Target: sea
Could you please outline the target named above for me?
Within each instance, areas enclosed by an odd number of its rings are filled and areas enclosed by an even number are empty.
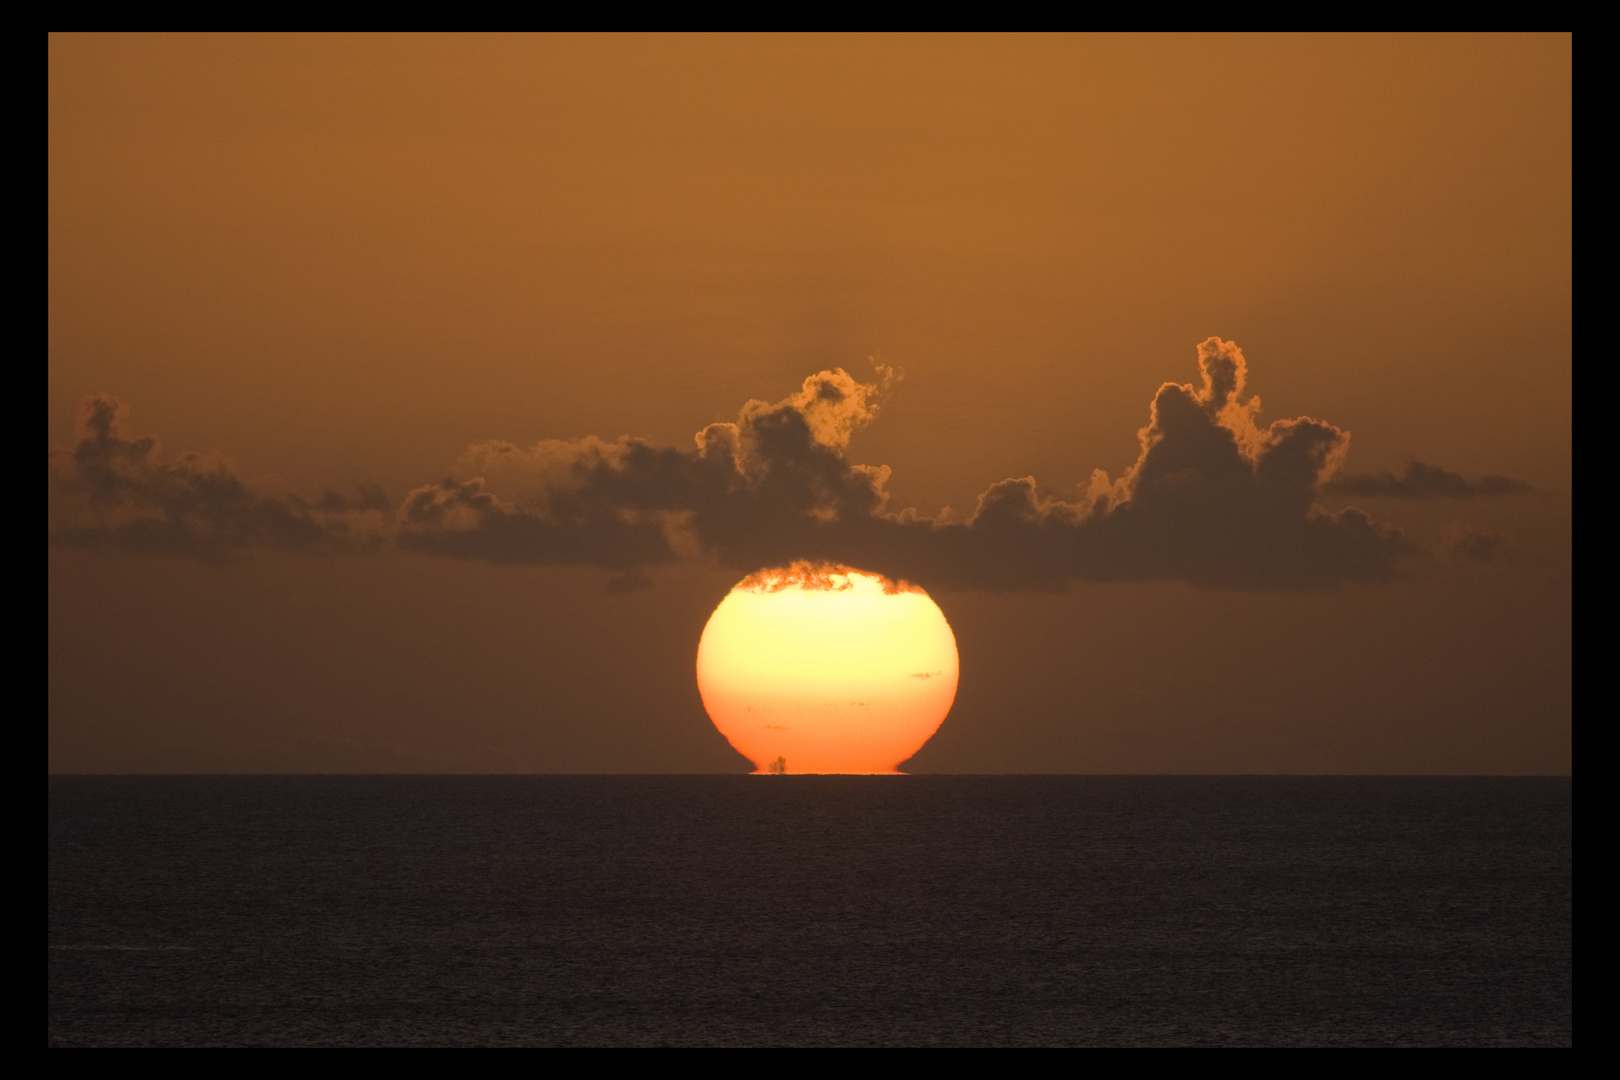
[[[1567,1046],[1572,1044],[1572,782],[1570,778],[962,776],[52,776],[48,782],[48,1046]]]

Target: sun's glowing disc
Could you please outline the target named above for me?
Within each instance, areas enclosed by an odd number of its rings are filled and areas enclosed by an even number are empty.
[[[921,589],[843,566],[796,563],[789,568],[758,571],[735,586],[707,622],[697,654],[697,680],[705,708],[719,731],[762,772],[823,773],[893,773],[933,735],[952,706],[958,682],[958,656],[954,636],[938,606]]]

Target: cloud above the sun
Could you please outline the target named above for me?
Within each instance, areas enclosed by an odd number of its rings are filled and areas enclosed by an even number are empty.
[[[1349,433],[1325,421],[1302,416],[1261,425],[1259,399],[1244,396],[1248,364],[1236,344],[1211,337],[1197,347],[1198,381],[1163,384],[1152,398],[1136,461],[1116,480],[1096,470],[1085,493],[1069,501],[1046,495],[1031,476],[992,483],[963,521],[892,505],[888,467],[854,463],[849,456],[850,436],[877,419],[890,374],[865,384],[841,369],[818,372],[780,402],[748,401],[733,422],[709,424],[683,449],[632,438],[547,441],[526,447],[496,440],[471,447],[463,459],[466,478],[450,477],[414,488],[395,506],[374,489],[307,500],[251,482],[225,460],[189,454],[165,461],[154,438],[126,436],[122,406],[107,397],[87,402],[75,449],[53,456],[53,542],[217,558],[252,547],[328,553],[394,547],[441,557],[515,565],[579,565],[616,570],[621,588],[661,565],[704,559],[744,571],[803,560],[849,564],[935,588],[1058,589],[1071,581],[1176,580],[1225,589],[1301,589],[1388,578],[1415,548],[1399,531],[1356,508],[1327,509],[1322,496],[1470,497],[1513,493],[1524,487],[1501,476],[1475,481],[1414,461],[1404,475],[1344,476]],[[501,497],[488,480],[521,477],[525,496]]]

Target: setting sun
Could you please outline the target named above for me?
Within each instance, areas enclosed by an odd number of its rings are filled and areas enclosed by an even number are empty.
[[[937,605],[920,588],[847,567],[796,563],[791,568],[762,570],[740,582],[713,613],[702,636],[697,659],[697,682],[709,716],[731,745],[754,763],[758,772],[829,773],[893,773],[931,737],[950,710],[958,684],[958,659],[954,635]]]

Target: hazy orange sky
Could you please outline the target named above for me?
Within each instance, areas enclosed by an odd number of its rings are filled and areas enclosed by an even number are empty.
[[[692,670],[703,622],[754,558],[861,557],[927,588],[951,622],[962,655],[958,704],[911,772],[1568,772],[1571,761],[1571,37],[1551,36],[754,37],[52,36],[49,40],[49,768],[54,771],[748,771],[704,717]],[[722,497],[702,472],[726,438],[742,478],[806,476],[804,493],[758,485]],[[838,435],[821,435],[806,377],[840,369]],[[1205,350],[1214,390],[1203,389],[1198,346],[1213,336],[1242,348],[1248,388],[1221,397],[1233,353]],[[73,452],[87,398],[128,410]],[[1254,454],[1219,465],[1208,439],[1235,440]]]

